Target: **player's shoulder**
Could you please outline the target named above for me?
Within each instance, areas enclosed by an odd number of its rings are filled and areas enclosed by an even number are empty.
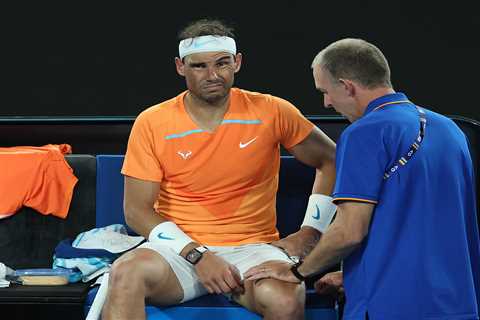
[[[270,94],[247,90],[238,88],[232,88],[232,93],[238,98],[243,100],[248,103],[265,107],[279,108],[286,107],[290,107],[294,105],[289,101],[284,98]]]
[[[147,108],[142,111],[136,118],[136,122],[140,122],[144,123],[145,122],[157,124],[161,124],[175,119],[175,114],[179,107],[179,96],[177,96],[162,102],[158,103]]]
[[[238,88],[232,88],[231,91],[232,95],[238,98],[246,100],[253,102],[257,102],[270,101],[273,97],[269,94]]]

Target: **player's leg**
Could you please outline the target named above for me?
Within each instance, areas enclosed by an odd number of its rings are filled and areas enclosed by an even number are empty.
[[[263,279],[259,281],[248,281],[244,282],[245,294],[233,297],[238,303],[253,311],[262,315],[266,319],[303,319],[305,306],[305,288],[303,284],[289,283],[273,279]],[[266,244],[256,244],[237,247],[231,252],[218,252],[228,261],[236,266],[242,274],[252,267],[261,263],[275,260],[294,263],[286,253],[279,248]]]
[[[263,279],[255,281],[245,281],[245,294],[240,296],[236,297],[236,301],[247,308],[262,315],[266,319],[287,320],[304,319],[305,301],[305,288],[303,284],[288,283],[274,279]]]
[[[110,274],[109,289],[102,315],[102,319],[145,319],[145,301],[151,304],[162,306],[173,305],[207,293],[199,282],[191,265],[172,250],[152,243],[145,243],[140,247],[125,254],[114,263]]]

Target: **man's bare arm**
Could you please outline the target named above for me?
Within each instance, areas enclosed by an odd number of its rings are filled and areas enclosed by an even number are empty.
[[[124,204],[125,218],[127,223],[134,231],[148,239],[153,228],[162,223],[169,221],[154,211],[153,207],[158,195],[160,188],[160,183],[156,182],[147,181],[126,176],[125,179]],[[213,252],[207,251],[201,261],[195,267],[197,274],[204,285],[210,293],[243,292],[243,288],[240,279],[239,271],[233,266],[227,263],[221,258],[216,256]],[[188,252],[194,248],[201,246],[198,242],[192,241],[185,245],[179,254],[185,258]]]
[[[157,225],[168,220],[166,220],[154,211],[153,207],[158,195],[160,188],[160,183],[156,182],[143,180],[127,176],[125,176],[124,183],[124,205],[125,219],[128,226],[137,233],[147,238],[148,238],[150,231]]]
[[[316,127],[314,128],[307,138],[292,148],[288,150],[296,159],[312,167],[316,168],[316,175],[312,191],[312,193],[319,193],[327,195],[330,195],[333,189],[335,178],[335,153],[336,145],[326,134]]]
[[[317,194],[330,195],[332,191],[335,180],[335,143],[319,129],[315,127],[308,137],[288,151],[293,155],[301,162],[316,168],[316,173],[314,183],[312,189],[312,194]],[[287,237],[271,244],[284,248],[291,256],[298,256],[302,258],[310,252],[316,244],[321,235],[321,231],[309,226],[303,226],[300,231],[292,234]]]

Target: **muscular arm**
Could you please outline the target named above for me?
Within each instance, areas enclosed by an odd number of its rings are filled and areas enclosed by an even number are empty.
[[[154,202],[156,201],[160,187],[160,183],[138,179],[133,177],[125,176],[124,183],[124,205],[125,219],[128,226],[137,233],[147,238],[151,230],[157,225],[167,220],[156,213],[153,208]]]
[[[312,191],[312,193],[319,193],[327,195],[330,195],[333,189],[335,178],[335,144],[329,137],[316,127],[315,126],[311,133],[300,143],[288,150],[295,158],[305,164],[316,168],[316,175]]]
[[[160,183],[156,182],[143,180],[127,176],[125,176],[124,185],[124,209],[126,222],[134,231],[148,239],[151,230],[157,225],[168,220],[155,212],[153,207],[158,195],[160,187]],[[194,242],[192,242],[184,248],[180,254],[185,257],[188,251],[200,245]]]
[[[148,239],[151,230],[157,225],[168,220],[155,212],[153,207],[158,195],[161,183],[142,180],[126,176],[125,178],[124,205],[125,219],[127,223],[134,231]],[[204,254],[202,259],[195,267],[197,273],[204,285],[210,293],[218,293],[234,291],[239,292],[243,290],[238,270],[233,266],[227,263],[209,251]],[[190,250],[201,245],[195,242],[190,242],[180,253],[184,258]]]
[[[320,193],[326,195],[330,195],[333,189],[335,178],[335,143],[315,126],[311,133],[300,143],[288,150],[297,159],[305,164],[316,168],[316,175],[312,189],[312,193]],[[303,257],[311,251],[316,244],[321,235],[320,231],[308,226],[303,226],[300,231],[296,232],[283,239],[271,244],[284,248],[291,256],[296,256]]]

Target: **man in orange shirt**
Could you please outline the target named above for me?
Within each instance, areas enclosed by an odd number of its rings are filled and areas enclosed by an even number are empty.
[[[177,72],[185,78],[188,90],[171,99],[147,109],[138,116],[132,129],[122,172],[125,176],[124,208],[127,222],[132,229],[149,239],[147,243],[121,257],[113,265],[110,276],[110,286],[103,312],[103,319],[140,319],[145,317],[145,300],[157,305],[166,306],[186,301],[207,293],[232,294],[236,301],[267,319],[304,319],[305,285],[267,279],[256,282],[242,280],[242,274],[251,267],[267,261],[277,260],[293,263],[291,256],[304,256],[316,242],[331,220],[335,210],[330,198],[335,176],[334,154],[336,144],[310,122],[288,101],[269,95],[233,88],[234,74],[240,70],[242,55],[237,52],[232,30],[217,20],[200,20],[189,25],[180,35],[179,56],[175,60]],[[302,229],[280,241],[276,225],[275,205],[280,161],[280,144],[302,162],[318,169]]]

